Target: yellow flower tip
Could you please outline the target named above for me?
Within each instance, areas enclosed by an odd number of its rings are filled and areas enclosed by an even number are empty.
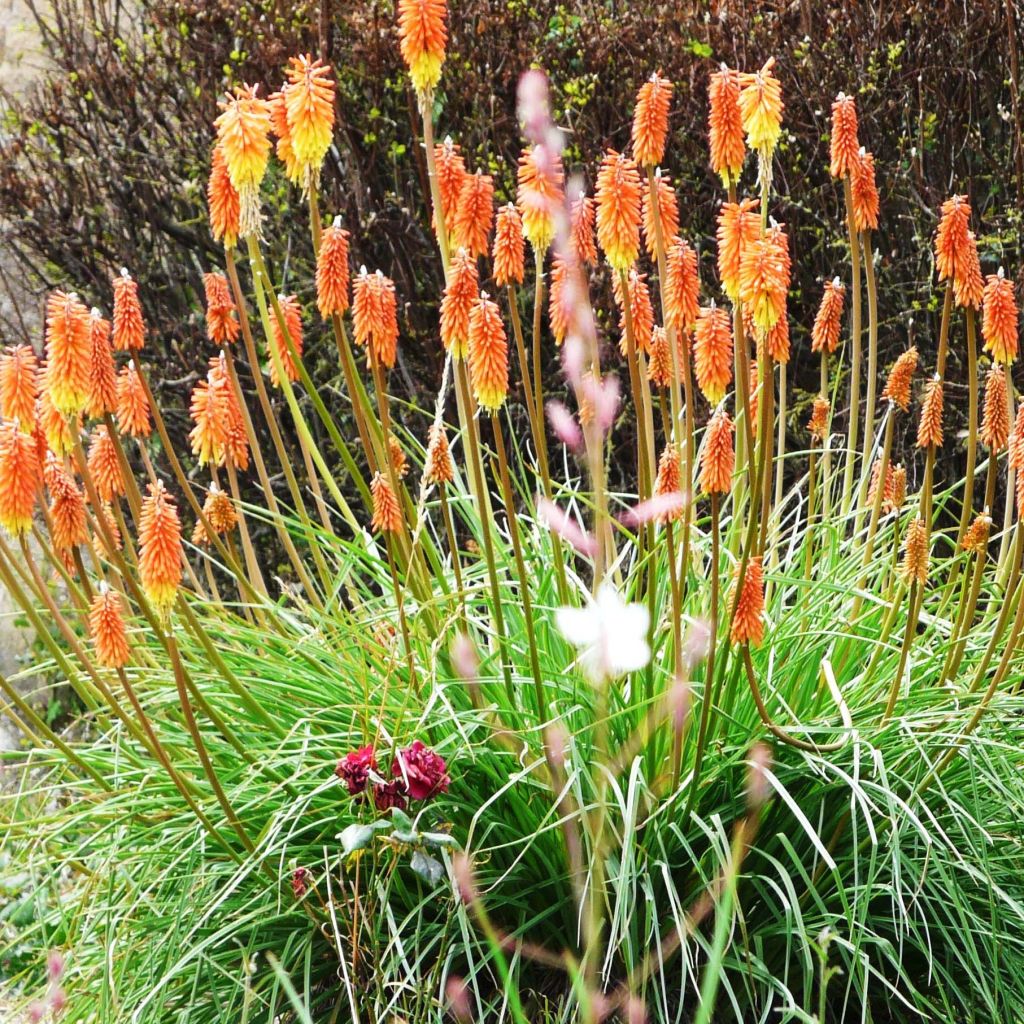
[[[497,304],[487,298],[486,293],[481,293],[470,314],[468,349],[467,359],[474,396],[481,407],[489,411],[496,411],[505,401],[508,388],[508,349],[506,335]]]
[[[398,24],[401,54],[407,66],[415,90],[422,96],[433,91],[439,82],[445,55],[447,36],[446,22],[447,6],[445,0],[398,0]]]
[[[222,112],[215,122],[219,147],[223,155],[229,180],[239,198],[239,237],[258,236],[260,229],[259,189],[266,170],[271,146],[272,104],[258,96],[258,86],[240,85],[221,105]]]
[[[610,149],[603,157],[597,179],[597,239],[610,266],[620,273],[628,271],[635,262],[639,253],[641,209],[641,191],[639,174],[636,163],[624,155]]]
[[[740,79],[741,88],[738,100],[742,121],[749,148],[758,154],[765,161],[769,161],[780,137],[784,104],[781,97],[781,84],[772,72],[775,61],[774,57],[768,59],[759,72],[741,74]]]
[[[763,333],[770,331],[784,312],[789,282],[788,258],[783,255],[778,239],[767,235],[743,247],[740,264],[739,299],[750,309],[755,325]]]
[[[309,54],[290,58],[286,73],[289,85],[283,91],[290,146],[295,158],[303,172],[304,184],[307,188],[316,183],[321,165],[331,142],[334,123],[335,99],[335,87],[330,68],[319,59],[313,60]]]
[[[516,204],[522,218],[524,234],[536,252],[546,252],[554,239],[556,228],[556,216],[564,201],[563,191],[564,175],[560,156],[548,147],[539,145],[523,149],[518,163]]]

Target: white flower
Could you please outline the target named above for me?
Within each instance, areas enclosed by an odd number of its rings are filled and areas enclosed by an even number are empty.
[[[606,581],[600,587],[595,599],[583,608],[562,607],[556,611],[556,623],[560,632],[571,644],[580,650],[580,662],[590,678],[598,682],[643,668],[650,660],[651,653],[647,641],[649,615],[647,607],[637,604],[626,604],[612,585]]]

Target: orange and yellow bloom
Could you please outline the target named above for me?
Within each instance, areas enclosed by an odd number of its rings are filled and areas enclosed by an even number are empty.
[[[628,271],[639,255],[641,204],[640,178],[635,162],[627,157],[614,151],[608,151],[602,160],[597,180],[597,232],[598,242],[612,268],[620,273]]]

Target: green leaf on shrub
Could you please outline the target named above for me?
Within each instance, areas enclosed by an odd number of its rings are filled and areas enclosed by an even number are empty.
[[[359,823],[354,823],[343,830],[339,836],[343,852],[347,856],[364,849],[369,845],[376,830],[372,826]]]
[[[708,58],[712,57],[713,53],[712,47],[706,43],[694,38],[690,38],[686,44],[686,48],[697,57]]]
[[[444,866],[437,860],[419,851],[415,851],[412,856],[410,863],[411,869],[431,885],[436,885],[444,877]]]

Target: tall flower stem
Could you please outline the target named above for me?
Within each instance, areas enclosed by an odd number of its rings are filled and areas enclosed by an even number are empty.
[[[822,443],[821,470],[821,520],[824,524],[829,521],[831,512],[831,431],[834,403],[831,399],[829,384],[828,352],[823,348],[820,355],[820,396],[830,403]]]
[[[867,581],[867,572],[873,556],[874,543],[885,494],[885,483],[888,472],[894,433],[895,406],[890,403],[879,467],[878,481],[872,507],[861,563],[861,575],[856,586],[856,595],[850,617],[850,621],[856,621],[863,600],[862,593]]]
[[[446,483],[440,482],[438,486],[438,492],[442,515],[452,561],[452,566],[456,584],[457,596],[462,618],[465,622],[466,616],[466,592],[463,580],[460,556],[457,536],[454,527],[448,500]]]
[[[851,263],[852,288],[851,315],[851,338],[852,348],[849,421],[841,507],[841,514],[844,518],[850,510],[855,467],[857,456],[860,419],[860,396],[862,347],[861,330],[861,303],[860,240],[855,226],[850,175],[847,171],[843,179]]]
[[[511,283],[507,289],[510,316],[520,368],[523,378],[524,397],[536,453],[543,494],[550,501],[553,496],[544,423],[544,410],[536,405],[535,396],[515,287]],[[565,563],[561,539],[552,532],[551,537],[559,599],[562,604],[568,603],[568,590],[565,571]]]
[[[538,457],[542,465],[547,466],[547,441],[543,413],[544,407],[542,369],[542,313],[545,290],[544,285],[544,251],[534,249],[535,288],[532,330],[532,368],[534,395],[533,403],[537,420],[537,435],[535,439],[538,446]]]
[[[867,500],[867,492],[870,476],[870,454],[875,432],[875,417],[877,397],[878,300],[870,229],[860,233],[863,257],[868,310],[868,360],[864,434],[861,458],[861,479],[858,503],[858,515],[853,533],[859,533],[860,517]]]
[[[531,667],[538,706],[539,722],[544,725],[549,719],[549,711],[545,687],[539,661],[538,647],[529,587],[529,579],[524,558],[517,520],[517,515],[507,459],[505,442],[499,412],[495,411],[491,416],[502,492],[508,528],[519,579],[519,597],[522,603]]]
[[[881,725],[887,723],[892,716],[896,705],[903,679],[905,668],[916,631],[919,614],[918,596],[921,590],[919,582],[915,579],[911,584],[907,603],[908,607],[908,613],[897,668],[892,680],[886,706],[881,719]]]
[[[976,310],[969,305],[966,309],[966,325],[968,368],[968,423],[967,456],[961,514],[956,541],[958,548],[973,516],[973,496],[977,449],[979,391],[977,341],[976,336]],[[955,568],[951,574],[950,584],[955,578]]]
[[[999,571],[1002,575],[1002,572],[1011,536],[1015,502],[1016,469],[1008,468],[1004,508],[1002,535],[1000,541],[998,560]],[[1006,364],[1004,370],[1006,383],[1008,423],[1013,424],[1016,416],[1015,401],[1015,396],[1010,366]]]
[[[637,438],[637,461],[640,498],[644,500],[650,497],[653,480],[654,457],[650,438],[647,431],[647,420],[641,382],[639,355],[636,345],[627,273],[621,270],[619,274],[627,349],[627,360],[632,394],[636,416]]]

